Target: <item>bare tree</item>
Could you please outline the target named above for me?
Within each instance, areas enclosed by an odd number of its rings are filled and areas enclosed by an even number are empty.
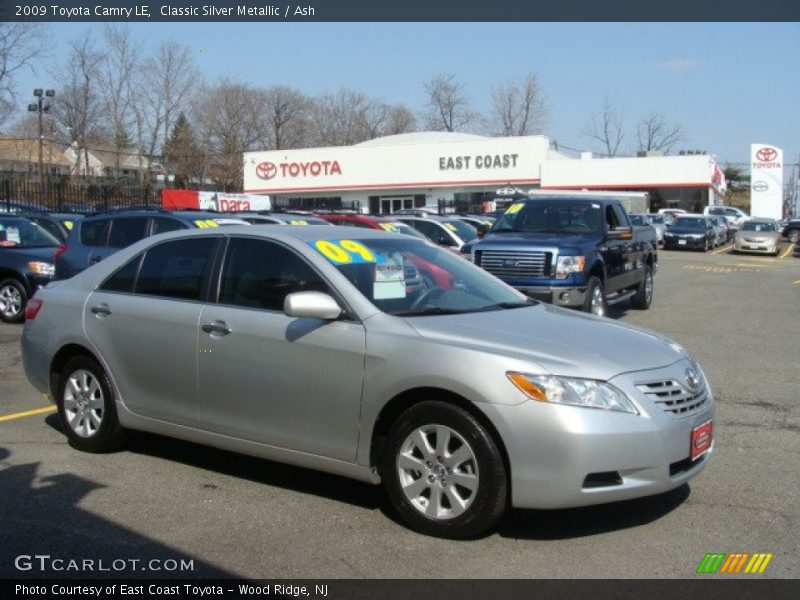
[[[671,123],[661,114],[653,113],[640,119],[637,125],[637,130],[638,150],[643,151],[660,151],[666,154],[669,153],[673,146],[684,139],[682,128],[678,123]]]
[[[492,91],[492,127],[495,134],[505,136],[522,136],[543,131],[548,115],[545,99],[538,79],[535,74],[529,73],[525,78],[496,86]]]
[[[61,77],[58,101],[53,105],[54,118],[71,143],[74,144],[77,157],[74,172],[80,174],[83,168],[88,174],[89,162],[89,154],[88,141],[103,136],[102,115],[104,102],[98,88],[98,84],[103,56],[96,48],[90,32],[84,37],[71,43],[69,52],[59,72]]]
[[[413,112],[406,107],[398,104],[398,105],[389,106],[386,117],[383,134],[386,135],[393,135],[411,132],[415,130],[417,123]]]
[[[313,137],[311,141],[316,144],[326,146],[352,145],[370,139],[371,132],[379,128],[382,117],[379,110],[374,112],[373,103],[365,94],[342,88],[334,93],[324,94],[314,99],[311,106],[310,117],[313,129]]]
[[[0,22],[0,125],[14,112],[16,95],[14,86],[16,73],[25,68],[30,68],[36,59],[40,58],[46,54],[47,40],[46,30],[42,24],[26,22],[14,22],[4,23]]]
[[[464,85],[456,81],[454,75],[439,74],[424,83],[424,88],[428,98],[425,106],[424,117],[428,128],[437,131],[459,131],[472,124],[477,120],[477,115],[471,110]]]
[[[614,105],[606,98],[601,114],[592,114],[589,122],[584,127],[582,131],[582,135],[602,144],[605,156],[612,157],[616,156],[625,137],[623,129],[623,120],[622,111]]]
[[[268,122],[268,138],[265,142],[265,147],[273,149],[295,148],[304,145],[305,140],[309,126],[308,122],[309,100],[300,92],[285,86],[276,85],[269,88],[259,94],[262,109]]]

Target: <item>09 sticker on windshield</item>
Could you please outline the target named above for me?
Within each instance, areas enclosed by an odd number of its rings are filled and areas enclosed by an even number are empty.
[[[517,203],[512,205],[506,210],[506,214],[515,214],[521,210],[524,206],[524,203]]]
[[[207,219],[205,220],[195,220],[194,223],[198,228],[215,228],[220,226],[214,219]]]
[[[345,239],[343,240],[324,240],[310,241],[307,243],[323,255],[328,260],[335,265],[375,263],[380,262],[375,254],[360,242]]]
[[[382,229],[388,232],[396,232],[397,228],[395,224],[391,223],[381,223],[380,226]]]
[[[305,220],[291,220],[290,219],[289,224],[293,226],[307,226],[308,222]]]

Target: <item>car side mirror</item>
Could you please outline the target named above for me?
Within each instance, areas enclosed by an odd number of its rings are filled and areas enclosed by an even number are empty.
[[[615,229],[608,232],[609,239],[632,239],[632,229],[629,227],[619,227]]]
[[[288,316],[298,318],[314,318],[324,320],[335,320],[341,316],[342,310],[334,298],[327,294],[315,291],[290,293],[285,297],[283,312]]]
[[[457,245],[455,241],[453,239],[446,236],[441,236],[437,241],[438,244],[444,246],[452,247]]]

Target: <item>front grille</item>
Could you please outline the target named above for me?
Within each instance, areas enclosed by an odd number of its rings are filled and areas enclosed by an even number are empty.
[[[497,277],[521,278],[540,278],[549,276],[551,253],[539,251],[484,250],[475,252],[476,264]]]
[[[666,412],[681,416],[695,413],[703,407],[708,401],[708,389],[704,382],[697,391],[693,392],[688,390],[676,380],[661,380],[636,385],[637,389],[643,393]]]

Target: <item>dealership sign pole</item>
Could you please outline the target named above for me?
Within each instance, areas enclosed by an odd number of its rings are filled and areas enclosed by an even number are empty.
[[[783,151],[779,148],[765,144],[751,144],[751,216],[778,219],[783,218]]]

